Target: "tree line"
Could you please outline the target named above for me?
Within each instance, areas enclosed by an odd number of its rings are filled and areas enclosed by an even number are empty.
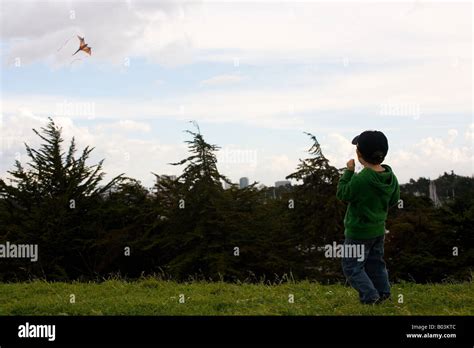
[[[99,280],[115,274],[129,279],[154,274],[181,281],[191,279],[235,281],[278,281],[284,279],[308,279],[326,283],[344,281],[339,259],[325,258],[324,245],[343,242],[345,203],[336,199],[335,192],[342,170],[332,166],[323,154],[315,136],[307,133],[311,142],[306,159],[301,159],[295,171],[286,177],[295,181],[297,185],[274,188],[260,188],[253,184],[241,190],[219,171],[216,154],[220,147],[206,142],[197,125],[195,130],[187,130],[189,156],[171,165],[185,166],[181,175],[175,179],[157,174],[153,190],[146,189],[139,181],[122,174],[104,183],[103,161],[93,165],[88,164],[92,148],[86,147],[78,154],[74,138],[66,148],[59,128],[51,118],[45,127],[34,131],[42,140],[42,145],[36,149],[26,145],[27,163],[15,162],[7,178],[0,179],[0,243],[38,244],[39,258],[36,263],[19,259],[0,259],[0,281],[18,281],[35,278],[51,280]],[[474,179],[446,173],[437,180],[446,192],[456,192],[455,196],[443,197],[442,207],[435,207],[425,192],[426,179],[412,180],[401,188],[401,205],[390,209],[386,238],[386,259],[391,279],[424,282],[470,279],[474,257],[473,245],[474,217]],[[231,184],[229,189],[223,189],[223,182]]]

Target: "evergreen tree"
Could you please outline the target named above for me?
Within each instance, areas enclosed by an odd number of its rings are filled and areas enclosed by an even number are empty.
[[[295,241],[304,261],[305,273],[320,279],[336,279],[341,276],[340,260],[326,258],[324,254],[324,246],[333,242],[340,243],[343,238],[343,221],[345,209],[343,203],[336,199],[337,184],[340,177],[341,171],[330,165],[328,160],[323,154],[319,143],[314,135],[306,133],[314,142],[307,152],[312,156],[299,162],[297,171],[285,177],[303,182],[296,186],[293,193],[295,205],[291,216]]]
[[[224,192],[222,181],[230,183],[226,177],[220,174],[217,168],[217,160],[215,152],[219,150],[218,146],[207,143],[200,132],[199,127],[195,124],[197,131],[185,131],[192,136],[192,140],[186,141],[191,156],[171,165],[185,165],[183,172],[174,183],[167,182],[157,183],[158,195],[167,202],[160,203],[166,220],[163,233],[157,235],[153,244],[164,256],[164,263],[163,268],[169,273],[178,278],[185,278],[189,276],[202,276],[216,279],[232,273],[233,265],[235,261],[232,254],[233,242],[233,237],[230,232],[228,216],[232,203]],[[163,188],[169,197],[163,197]]]
[[[21,273],[25,276],[44,276],[55,279],[69,279],[91,271],[89,261],[86,256],[90,245],[96,236],[98,222],[89,218],[98,206],[103,194],[121,180],[121,176],[116,177],[104,186],[99,186],[104,176],[102,169],[103,160],[92,166],[85,164],[94,148],[85,147],[80,157],[75,157],[76,147],[73,137],[67,152],[63,152],[61,130],[50,117],[48,125],[39,131],[33,130],[44,142],[38,150],[25,144],[29,161],[26,167],[16,160],[14,170],[8,172],[11,176],[8,183],[0,178],[1,207],[3,227],[0,237],[1,241],[8,241],[15,243],[38,244],[39,252],[39,260],[35,263],[13,261],[9,273],[13,272],[17,275]],[[19,272],[20,268],[25,272]]]
[[[144,273],[151,273],[155,264],[155,257],[148,249],[149,245],[148,232],[158,219],[153,210],[153,201],[148,190],[138,181],[130,178],[125,178],[104,197],[102,204],[94,212],[94,219],[101,222],[97,236],[93,241],[89,254],[94,257],[94,272],[101,275],[114,274],[119,274],[126,277],[137,277]]]

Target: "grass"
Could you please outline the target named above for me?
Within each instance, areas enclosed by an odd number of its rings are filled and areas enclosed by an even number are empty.
[[[206,282],[180,283],[149,278],[131,282],[120,280],[110,280],[99,283],[69,283],[37,281],[20,283],[0,283],[0,315],[171,315],[474,315],[474,291],[471,283],[451,284],[421,284],[407,283],[395,284],[392,288],[393,301],[377,305],[363,305],[358,302],[358,295],[352,288],[341,285],[323,285],[306,281],[276,285],[254,284],[234,284],[219,282],[210,283]],[[295,303],[289,303],[289,293],[294,295]],[[184,295],[186,303],[179,303],[180,294]],[[399,294],[403,295],[403,303],[398,303]],[[72,293],[75,297],[75,303],[70,303]]]

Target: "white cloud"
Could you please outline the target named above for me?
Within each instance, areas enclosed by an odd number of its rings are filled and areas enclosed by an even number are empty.
[[[448,132],[448,136],[447,143],[451,143],[456,139],[458,135],[458,131],[455,129],[449,129]]]
[[[77,34],[85,37],[86,41],[92,49],[92,58],[78,53],[78,59],[88,59],[121,65],[125,58],[144,56],[166,65],[184,63],[183,57],[189,54],[189,46],[185,33],[173,24],[179,16],[179,9],[192,5],[168,2],[132,1],[128,4],[124,2],[115,3],[106,1],[93,2],[71,1],[42,1],[38,2],[22,1],[7,1],[2,3],[1,19],[2,23],[1,39],[7,40],[8,56],[5,62],[11,64],[14,58],[19,57],[23,65],[39,61],[47,61],[57,67],[70,65],[72,61],[71,55],[78,47]],[[48,20],[38,20],[40,18]]]
[[[254,177],[249,178],[251,182],[256,181],[265,184],[269,186],[273,186],[275,181],[284,180],[286,176],[295,171],[298,164],[298,159],[295,153],[290,154],[284,153],[286,154],[269,154],[261,156],[262,157],[259,161],[257,169]]]
[[[186,147],[181,144],[171,144],[161,143],[157,139],[149,140],[136,139],[124,132],[108,132],[102,128],[78,126],[71,118],[54,117],[54,122],[63,128],[64,146],[68,146],[70,139],[74,136],[79,150],[87,146],[95,147],[89,163],[95,163],[104,158],[104,170],[107,174],[106,179],[110,179],[118,174],[122,173],[140,180],[147,186],[152,186],[154,178],[151,172],[162,174],[179,174],[179,168],[167,164],[176,161],[186,156]],[[47,118],[24,114],[19,114],[11,117],[3,117],[0,170],[0,175],[5,176],[7,171],[11,169],[16,158],[24,164],[29,161],[26,155],[24,143],[36,148],[43,142],[33,133],[32,128],[39,130],[47,124]]]
[[[400,59],[404,60],[449,57],[457,56],[466,58],[470,56],[470,36],[471,22],[468,4],[428,3],[412,12],[413,3],[383,3],[359,1],[355,3],[342,2],[292,3],[279,3],[278,9],[272,4],[253,3],[239,4],[213,4],[196,9],[196,14],[184,23],[186,30],[190,32],[197,48],[212,52],[201,59],[212,59],[231,62],[233,56],[240,56],[242,62],[266,64],[283,59],[294,61],[321,59],[341,59],[348,56],[349,62],[360,61],[378,63]],[[216,54],[216,49],[223,49],[231,52]]]
[[[144,132],[146,133],[151,131],[151,127],[148,123],[129,120],[120,120],[119,122],[108,124],[100,124],[95,127],[99,130],[106,129],[110,129],[124,131],[129,131]]]
[[[153,177],[150,172],[173,174],[179,174],[181,169],[167,164],[186,157],[187,149],[185,145],[180,143],[165,144],[154,138],[150,140],[135,138],[126,130],[122,132],[115,132],[108,128],[79,126],[73,119],[62,117],[55,117],[55,122],[62,127],[66,146],[73,135],[80,149],[88,145],[95,147],[90,163],[106,158],[104,169],[110,178],[121,173],[141,180],[147,186],[152,185]],[[462,138],[450,139],[456,132],[447,129],[445,137],[425,137],[416,142],[393,148],[389,153],[385,162],[392,166],[401,182],[406,182],[410,179],[422,176],[434,178],[446,171],[454,170],[458,175],[473,175],[473,166],[474,160],[472,140]],[[248,176],[253,180],[272,185],[274,181],[282,179],[295,170],[299,157],[304,158],[305,154],[290,149],[284,154],[279,154],[267,149],[251,149],[259,155],[250,154],[247,161],[254,161],[251,166],[247,163],[228,165],[223,162],[218,165],[224,174],[235,180],[242,176]],[[27,112],[11,117],[2,117],[2,140],[0,170],[2,176],[11,169],[15,159],[26,162],[24,142],[35,147],[39,146],[41,140],[33,134],[32,128],[38,129],[46,124],[48,119]],[[320,139],[324,155],[330,160],[330,164],[342,169],[349,158],[355,158],[355,148],[350,143],[350,139],[338,133],[333,132]]]
[[[465,132],[465,138],[466,140],[474,142],[474,123],[471,123],[468,127]]]
[[[222,122],[234,122],[272,128],[304,128],[307,121],[303,116],[325,112],[346,112],[351,113],[355,110],[367,110],[373,115],[379,115],[381,121],[395,116],[385,115],[380,110],[385,103],[406,105],[414,103],[419,106],[420,113],[419,118],[429,118],[434,115],[443,115],[447,113],[470,113],[472,88],[467,66],[454,69],[448,64],[433,63],[414,67],[400,67],[378,71],[357,72],[333,75],[329,78],[310,80],[298,86],[275,86],[264,88],[247,88],[243,90],[224,90],[200,91],[155,99],[122,98],[118,104],[116,98],[68,98],[64,96],[42,95],[11,95],[2,99],[4,114],[16,113],[20,107],[31,109],[38,115],[49,115],[67,100],[67,105],[80,106],[70,110],[78,110],[89,109],[83,106],[93,105],[95,117],[132,120],[138,117],[142,119],[162,117],[189,120],[198,117],[200,121]],[[87,112],[67,113],[71,117],[84,117]],[[437,75],[431,74],[436,69]]]
[[[474,174],[474,152],[471,142],[455,143],[452,138],[454,134],[458,134],[456,129],[455,133],[451,128],[445,137],[427,137],[423,138],[418,142],[388,154],[387,160],[399,174],[399,180],[406,182],[411,178],[417,178],[421,176],[435,178],[444,172],[448,172],[452,170],[457,174],[461,175],[470,176]]]
[[[361,2],[285,2],[280,4],[257,2],[156,2],[135,0],[128,3],[63,1],[40,2],[20,1],[9,1],[2,3],[2,40],[8,40],[9,60],[20,56],[25,63],[46,59],[57,65],[70,64],[69,52],[77,46],[76,34],[83,34],[93,48],[94,59],[121,65],[125,57],[142,57],[166,65],[186,64],[197,61],[224,61],[232,65],[233,57],[238,57],[242,64],[255,64],[266,65],[272,62],[290,61],[312,63],[348,59],[349,64],[360,62],[380,64],[384,62],[446,60],[463,64],[471,59],[471,20],[469,3],[435,2],[425,3],[415,9],[412,2],[393,3]],[[58,48],[69,38],[75,38],[59,53]],[[37,18],[49,18],[43,22]],[[71,20],[71,10],[75,17]]]
[[[355,146],[351,144],[351,140],[338,133],[332,132],[326,137],[322,139],[321,144],[321,149],[324,155],[330,162],[330,164],[338,168],[342,168],[346,166],[347,161],[352,158],[356,158],[355,155]]]
[[[291,172],[290,171],[295,169],[295,164],[288,156],[283,154],[284,155],[280,155],[272,156],[270,158],[269,165],[272,171],[281,173],[287,175]]]

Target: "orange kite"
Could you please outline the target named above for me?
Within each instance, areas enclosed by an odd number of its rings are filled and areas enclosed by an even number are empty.
[[[82,50],[83,51],[90,55],[91,55],[91,47],[88,46],[85,42],[83,37],[78,36],[78,37],[80,41],[80,46],[77,51],[72,55],[76,55],[75,54]]]

